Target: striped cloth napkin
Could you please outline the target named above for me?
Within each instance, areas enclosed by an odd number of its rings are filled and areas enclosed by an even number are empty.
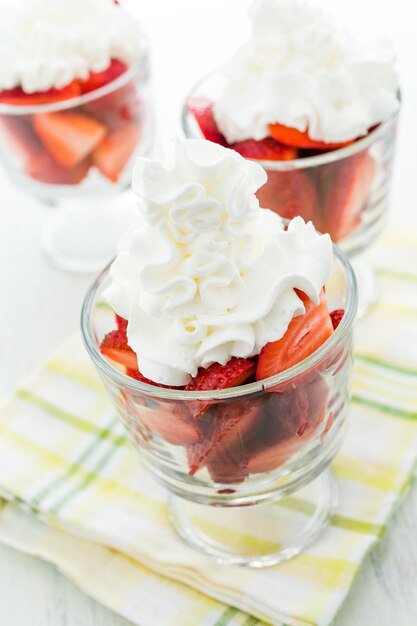
[[[417,238],[410,234],[389,234],[373,255],[381,283],[381,301],[359,327],[349,433],[332,466],[340,486],[340,503],[324,536],[301,555],[278,566],[260,570],[224,566],[187,548],[176,535],[167,520],[166,494],[141,467],[77,336],[60,348],[25,385],[21,386],[0,410],[0,493],[4,499],[0,512],[0,540],[16,548],[51,561],[91,595],[140,626],[250,626],[266,623],[300,626],[328,625],[334,618],[368,552],[382,534],[391,513],[412,480],[417,454],[417,352]],[[309,501],[293,497],[293,515],[309,514]]]

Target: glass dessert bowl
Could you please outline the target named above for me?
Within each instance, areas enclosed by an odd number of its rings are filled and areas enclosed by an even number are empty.
[[[208,319],[206,313],[197,319],[189,313],[185,319],[185,329],[199,348],[193,355],[199,360],[204,349],[223,355],[223,363],[212,357],[192,375],[184,376],[170,366],[155,369],[154,355],[134,353],[135,333],[141,334],[143,343],[154,334],[146,321],[149,304],[145,276],[149,278],[150,256],[156,245],[144,252],[145,266],[138,274],[138,237],[154,232],[156,214],[161,219],[162,207],[167,206],[169,230],[156,223],[157,232],[173,233],[172,208],[166,187],[154,210],[145,229],[125,239],[116,262],[104,270],[88,292],[82,311],[82,327],[85,345],[141,459],[155,477],[170,491],[170,514],[177,531],[190,545],[224,562],[259,567],[274,564],[297,554],[322,532],[336,504],[336,487],[327,468],[342,443],[348,405],[352,362],[352,335],[357,302],[355,279],[349,262],[340,249],[328,247],[328,238],[322,239],[298,217],[285,229],[277,215],[272,220],[280,232],[279,239],[293,249],[292,238],[297,231],[304,244],[316,257],[317,266],[327,266],[329,250],[333,266],[315,283],[320,294],[312,300],[301,289],[288,287],[289,275],[284,271],[275,316],[266,315],[254,330],[263,334],[268,324],[279,325],[290,300],[295,306],[295,316],[285,324],[277,339],[245,356],[224,356],[224,350],[242,351],[243,340],[230,349],[226,326],[218,336],[212,328],[205,336],[197,326]],[[225,189],[235,188],[225,173],[224,189],[212,187],[220,172],[230,173],[233,164],[243,169],[245,162],[232,152],[220,150],[204,171],[200,158],[194,160],[189,179],[197,181],[198,208],[193,207],[195,233],[200,233],[203,208],[214,205],[213,193],[232,208],[224,198]],[[145,193],[150,170],[155,165],[148,163],[138,168],[135,188]],[[260,220],[269,219],[250,192],[247,219],[252,220],[250,206]],[[183,364],[188,359],[180,346],[168,353],[168,362]],[[181,198],[180,214],[194,196],[190,184],[186,183],[187,196],[173,192],[174,198]],[[148,320],[160,318],[166,332],[171,323],[176,332],[179,320],[154,313]],[[293,513],[294,496],[305,500],[307,513]],[[239,311],[229,303],[233,280],[223,294],[230,315]],[[234,183],[239,189],[248,184],[240,169]],[[247,323],[233,330],[234,336],[248,336]],[[193,249],[192,227],[180,234]],[[126,297],[132,298],[125,317],[113,313],[126,305]],[[309,272],[304,262],[293,270],[296,277]],[[157,353],[167,354],[163,344],[166,339],[161,331]],[[191,298],[188,308],[202,295],[197,312],[204,301],[204,289],[200,286],[201,294]],[[202,256],[193,258],[194,267],[200,268]],[[166,300],[172,313],[173,291]],[[260,259],[258,255],[248,269],[249,273]],[[184,282],[180,290],[183,307]],[[184,253],[187,268],[190,253]],[[229,232],[227,227],[215,240]],[[209,142],[193,142],[206,147]],[[271,275],[280,273],[278,265]],[[309,291],[307,277],[303,287]],[[245,281],[245,270],[240,270]]]
[[[100,231],[93,228],[97,218],[106,223],[101,232],[117,230],[117,217],[108,208],[96,216],[91,204],[91,197],[108,197],[127,188],[130,182],[135,158],[148,152],[153,142],[154,133],[150,95],[148,46],[139,24],[112,0],[91,1],[64,0],[58,4],[50,0],[34,3],[10,4],[0,27],[3,45],[13,48],[9,64],[3,63],[0,69],[0,159],[11,181],[48,205],[59,205],[60,210],[49,216],[45,223],[42,240],[43,249],[54,262],[65,269],[96,271],[115,253],[100,255]],[[88,233],[95,234],[86,241]]]
[[[190,138],[204,138],[235,150],[243,156],[259,163],[268,175],[267,183],[257,192],[261,203],[288,220],[297,215],[312,221],[319,232],[326,232],[351,257],[365,251],[382,230],[386,222],[400,102],[393,52],[382,45],[365,46],[346,33],[312,4],[287,0],[256,0],[251,9],[252,35],[230,61],[198,82],[186,99],[182,116],[184,135]],[[373,276],[356,257],[355,264],[360,286],[360,308],[364,313],[374,297],[375,289]]]

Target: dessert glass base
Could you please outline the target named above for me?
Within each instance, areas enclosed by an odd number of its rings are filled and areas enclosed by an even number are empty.
[[[235,507],[209,507],[186,500],[171,494],[169,501],[169,513],[171,522],[178,533],[189,546],[214,558],[220,563],[258,568],[275,565],[291,558],[298,554],[315,541],[325,529],[337,505],[337,484],[330,470],[327,470],[313,481],[298,491],[283,496],[272,503]]]

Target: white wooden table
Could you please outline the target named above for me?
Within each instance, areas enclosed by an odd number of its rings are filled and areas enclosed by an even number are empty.
[[[77,328],[82,300],[92,277],[62,273],[49,265],[39,250],[39,234],[48,210],[0,178],[0,394],[9,391],[61,341]],[[154,79],[160,137],[177,134],[180,106],[184,93],[203,72],[216,65],[233,50],[242,33],[246,0],[156,0],[140,3],[131,0],[132,10],[141,11],[153,44]],[[337,621],[337,626],[412,626],[417,624],[417,534],[414,529],[417,516],[417,489],[415,487],[395,516],[386,535],[374,550],[356,581],[355,586]],[[51,566],[0,545],[0,624],[6,626],[120,626],[128,622],[91,600]],[[341,0],[324,1],[343,11],[344,19],[363,31],[367,23],[375,24],[394,39],[401,58],[405,103],[403,110],[397,165],[393,194],[393,222],[412,222],[417,230],[417,174],[415,170],[417,142],[417,81],[414,66],[417,44],[410,0],[366,0],[350,0],[349,5]]]

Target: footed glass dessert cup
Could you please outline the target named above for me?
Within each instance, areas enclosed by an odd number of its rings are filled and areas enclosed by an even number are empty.
[[[117,211],[96,211],[97,199],[111,196],[130,186],[133,166],[137,156],[146,154],[152,146],[154,135],[149,80],[149,63],[147,53],[138,62],[120,73],[116,61],[102,75],[116,71],[117,77],[83,94],[71,98],[71,85],[57,92],[57,100],[51,101],[53,89],[46,93],[46,101],[42,103],[42,93],[13,98],[0,96],[0,158],[11,181],[48,205],[59,205],[59,209],[46,220],[42,238],[42,247],[53,262],[62,268],[75,271],[98,271],[109,259],[109,255],[102,256],[99,232],[90,224],[102,219],[108,232],[116,228],[115,242],[120,234]],[[91,235],[87,243],[84,239],[90,231]]]
[[[396,141],[399,110],[394,115],[370,131],[367,135],[344,147],[326,151],[302,150],[303,156],[295,159],[285,160],[254,160],[264,168],[268,177],[267,182],[257,193],[261,206],[270,209],[289,220],[299,214],[306,221],[311,220],[319,231],[329,233],[331,237],[351,259],[357,276],[359,296],[358,315],[362,317],[377,298],[377,288],[374,274],[361,257],[385,227],[389,204],[389,195]],[[199,82],[187,97],[182,116],[183,133],[189,138],[203,138],[202,133],[194,115],[190,110],[188,103],[200,98],[214,103],[222,90],[225,79],[220,72],[213,72]]]
[[[169,509],[172,522],[181,537],[191,546],[225,563],[261,567],[278,563],[295,555],[316,539],[326,526],[337,502],[337,487],[328,466],[341,445],[345,429],[349,398],[352,363],[352,343],[357,300],[355,277],[347,257],[336,247],[332,273],[325,287],[329,310],[344,309],[341,321],[329,339],[309,357],[286,371],[262,381],[216,391],[193,392],[149,385],[126,375],[101,353],[100,345],[104,335],[115,328],[114,314],[103,298],[103,292],[110,283],[109,268],[105,269],[89,290],[82,311],[82,329],[86,347],[139,456],[151,473],[169,492]]]

